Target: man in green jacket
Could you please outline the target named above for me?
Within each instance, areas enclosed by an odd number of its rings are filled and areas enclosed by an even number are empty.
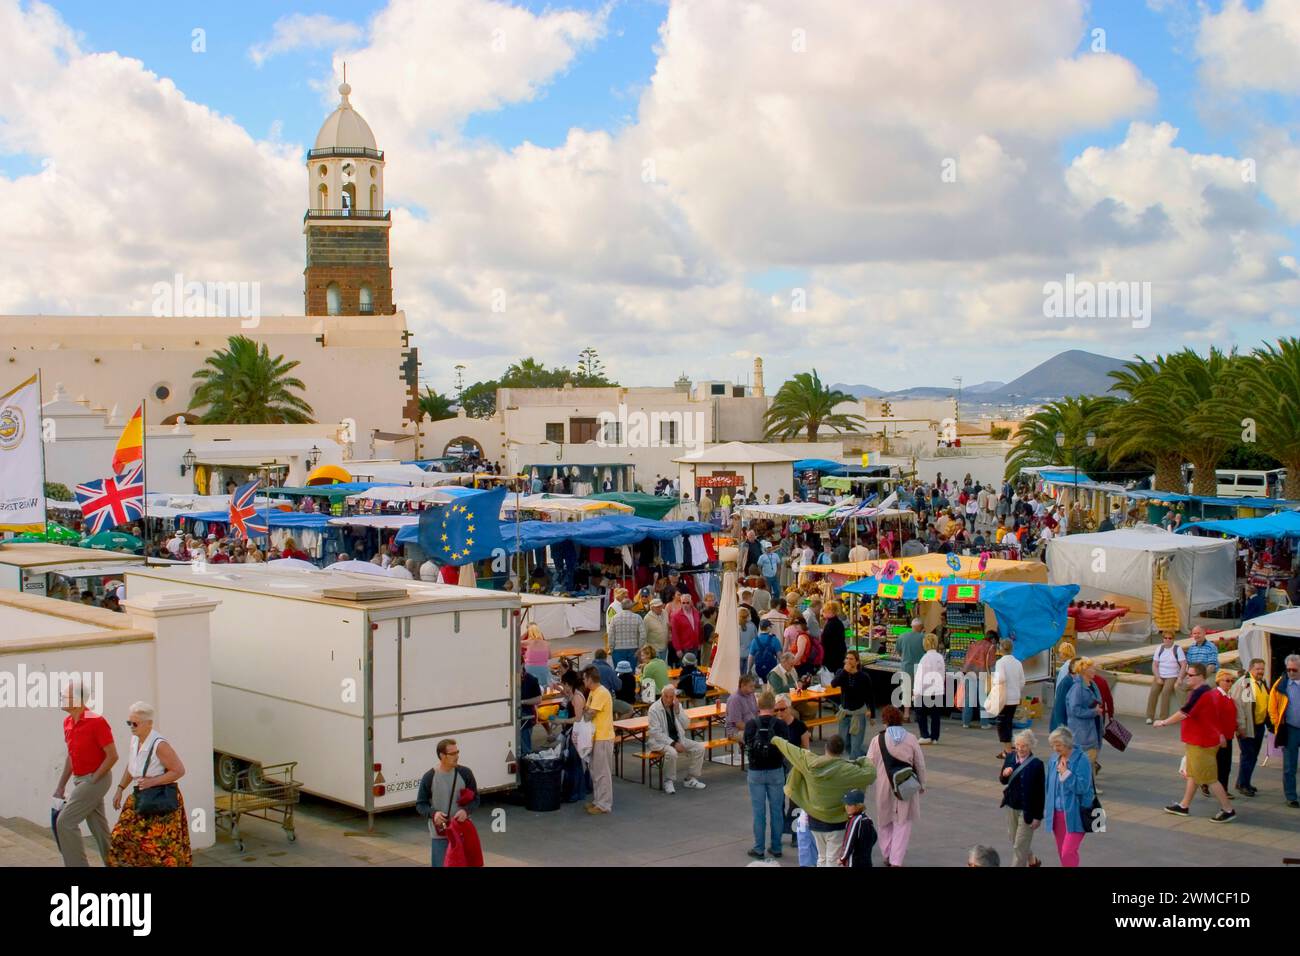
[[[818,866],[833,866],[837,865],[847,818],[843,805],[843,793],[853,789],[867,789],[877,777],[873,763],[866,756],[852,761],[844,757],[845,745],[840,735],[834,735],[827,742],[825,755],[818,755],[773,735],[772,742],[792,765],[785,787],[786,796],[809,815],[809,826],[818,847]]]

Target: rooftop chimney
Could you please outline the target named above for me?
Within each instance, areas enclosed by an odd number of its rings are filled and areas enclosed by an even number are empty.
[[[765,396],[763,373],[763,361],[761,357],[755,357],[754,362],[753,380],[752,393],[754,397],[761,397]]]

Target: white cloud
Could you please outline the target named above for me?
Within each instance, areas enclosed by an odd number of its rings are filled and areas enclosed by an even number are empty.
[[[1255,9],[1249,9],[1242,0],[1227,0],[1218,14],[1205,9],[1197,41],[1197,51],[1202,59],[1202,77],[1210,87],[1227,91],[1271,91],[1292,94],[1300,93],[1300,71],[1296,68],[1300,57],[1300,5],[1293,0],[1265,0]]]
[[[1202,155],[1178,145],[1177,132],[1156,113],[1156,89],[1122,56],[1076,52],[1087,28],[1079,0],[989,3],[973,18],[965,0],[785,3],[780,0],[672,0],[659,41],[656,66],[627,125],[611,132],[573,128],[555,148],[468,140],[461,131],[468,116],[533,100],[605,34],[607,13],[550,9],[540,14],[488,0],[392,1],[357,34],[330,41],[335,69],[346,57],[355,104],[386,151],[396,302],[406,310],[432,382],[445,388],[459,359],[472,379],[492,377],[523,353],[571,366],[581,345],[595,344],[616,379],[639,385],[746,372],[750,355],[764,356],[770,382],[816,364],[826,380],[906,384],[1010,377],[1063,347],[1150,353],[1209,335],[1246,336],[1300,304],[1293,250],[1259,193],[1294,219],[1300,212],[1286,135],[1259,152],[1259,185],[1242,182],[1239,155]],[[20,228],[0,234],[0,256],[26,265],[0,277],[0,311],[148,312],[150,284],[179,270],[196,279],[261,280],[266,312],[301,310],[302,145],[255,138],[127,57],[86,53],[49,9],[0,0],[0,146],[38,158],[40,172],[0,180],[0,202]],[[1043,318],[1042,285],[1066,274],[1153,282],[1158,310],[1148,334],[1114,324]],[[752,289],[745,278],[773,270],[806,275],[808,311],[792,312],[790,290]],[[1128,122],[1123,141],[1061,161],[1062,141]],[[321,77],[323,120],[337,77]],[[491,311],[496,289],[505,291],[506,311]],[[804,30],[806,52],[793,51],[794,30]]]
[[[277,55],[300,49],[317,49],[325,47],[335,47],[356,42],[363,33],[357,25],[336,19],[324,14],[304,14],[296,13],[278,19],[273,26],[271,39],[250,47],[248,56],[259,68],[267,60]]]

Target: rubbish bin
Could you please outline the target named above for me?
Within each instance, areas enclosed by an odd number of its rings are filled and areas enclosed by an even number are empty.
[[[562,802],[562,774],[563,760],[558,757],[531,754],[523,757],[523,785],[525,808],[531,811],[546,812],[559,810]]]

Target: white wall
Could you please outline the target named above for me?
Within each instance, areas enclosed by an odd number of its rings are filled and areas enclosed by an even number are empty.
[[[72,608],[85,620],[113,624],[97,634],[95,626],[58,616],[69,612],[66,603],[47,598],[0,593],[0,604],[34,622],[62,621],[64,637],[47,636],[19,643],[23,631],[6,630],[8,639],[0,644],[0,670],[9,674],[73,672],[103,674],[97,710],[110,722],[120,760],[112,770],[115,788],[130,752],[130,733],[124,724],[131,704],[142,699],[156,708],[155,728],[173,744],[187,771],[179,784],[191,819],[191,843],[196,850],[214,843],[211,685],[208,658],[208,615],[214,604],[188,596],[167,608],[144,606],[127,616],[91,608]],[[20,817],[44,827],[49,827],[51,796],[67,755],[62,732],[63,711],[56,706],[38,707],[6,708],[4,718],[5,773],[0,774],[0,817]],[[111,808],[111,789],[105,807],[111,827],[119,814]],[[92,840],[87,842],[87,854],[95,852]]]

